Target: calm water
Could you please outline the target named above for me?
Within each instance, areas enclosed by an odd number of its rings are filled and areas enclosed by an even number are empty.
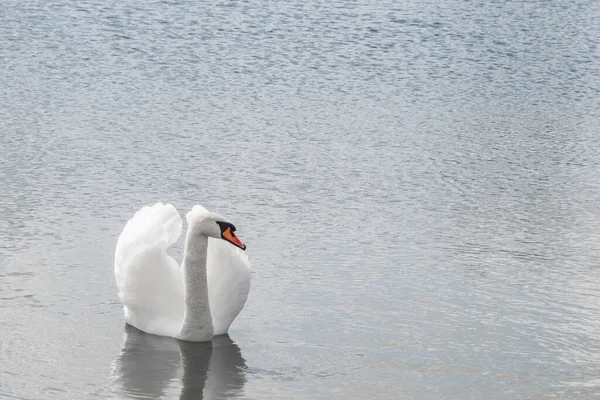
[[[260,399],[516,399],[585,399],[600,394],[600,100],[599,3],[594,1],[331,1],[224,1],[208,6],[189,1],[2,1],[0,13],[0,397],[22,399],[237,398]],[[209,345],[187,344],[125,328],[112,272],[115,242],[125,222],[142,204],[171,201],[183,214],[197,202],[234,220],[253,263],[253,286],[247,306],[226,336]]]

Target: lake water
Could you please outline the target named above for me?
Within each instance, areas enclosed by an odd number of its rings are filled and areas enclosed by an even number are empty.
[[[314,1],[221,1],[210,4],[188,1],[65,1],[4,0],[0,14],[0,397],[12,399],[225,399],[587,399],[600,394],[600,100],[599,3],[594,1]],[[125,222],[143,205],[171,201],[183,214],[197,203],[228,216],[236,225],[253,264],[253,284],[248,303],[226,336],[209,345],[182,343],[125,327],[113,275],[114,247]]]

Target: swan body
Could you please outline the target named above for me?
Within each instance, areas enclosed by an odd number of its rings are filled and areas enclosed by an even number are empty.
[[[124,307],[125,322],[147,333],[193,341],[208,341],[215,335],[225,334],[244,306],[250,289],[250,271],[248,258],[243,251],[245,247],[234,234],[235,228],[228,220],[197,205],[186,216],[188,226],[182,267],[167,253],[167,249],[179,240],[182,230],[182,220],[177,211],[171,204],[156,203],[142,208],[129,220],[118,239],[115,255],[115,276],[120,299]]]

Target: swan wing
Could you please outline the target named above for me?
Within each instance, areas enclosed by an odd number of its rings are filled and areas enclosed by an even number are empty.
[[[225,334],[234,320],[242,310],[246,302],[250,288],[251,280],[250,262],[245,252],[224,240],[209,238],[207,257],[207,277],[209,297],[209,302],[215,335]],[[187,224],[200,214],[208,211],[203,207],[197,204],[186,216]]]
[[[182,232],[182,220],[177,211],[171,204],[156,203],[155,205],[143,207],[129,220],[118,239],[115,256],[115,276],[120,298],[124,306],[125,322],[143,331],[154,334],[174,337],[178,335],[185,307],[183,281],[178,263],[166,253],[167,248],[177,241]]]
[[[222,240],[210,238],[209,241],[207,259],[207,273],[209,296],[209,303],[211,310],[215,335],[225,334],[234,320],[242,310],[246,302],[250,288],[251,280],[250,263],[245,253],[231,244]]]

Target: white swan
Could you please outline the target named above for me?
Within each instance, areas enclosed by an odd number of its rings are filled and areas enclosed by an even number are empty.
[[[250,286],[250,272],[248,259],[244,252],[245,246],[235,235],[235,227],[227,219],[196,205],[186,216],[188,225],[182,267],[166,252],[167,248],[176,242],[182,232],[182,220],[175,208],[170,204],[157,203],[142,208],[129,220],[118,239],[115,255],[115,276],[120,298],[124,306],[125,322],[148,333],[192,341],[210,341],[213,336],[226,333],[246,302]]]

